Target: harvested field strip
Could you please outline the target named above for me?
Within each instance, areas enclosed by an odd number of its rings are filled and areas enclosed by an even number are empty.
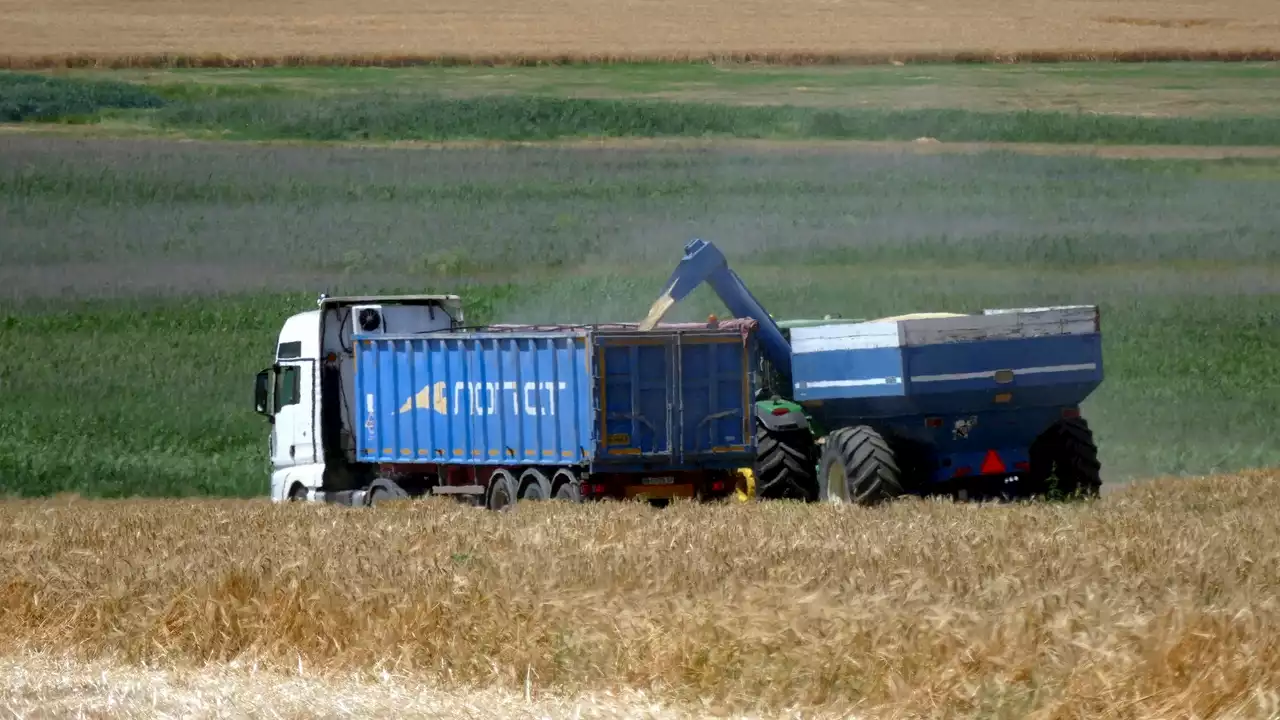
[[[1280,47],[1260,47],[1248,49],[1210,50],[1157,48],[1115,51],[1074,50],[991,52],[954,51],[932,52],[759,52],[693,52],[660,54],[561,53],[553,54],[520,53],[488,54],[392,54],[388,53],[255,55],[251,54],[102,54],[84,53],[0,56],[0,69],[19,70],[72,69],[165,69],[194,68],[217,69],[283,67],[526,67],[643,64],[743,64],[785,66],[836,66],[965,64],[1055,64],[1075,62],[1128,63],[1213,62],[1268,62],[1280,60]]]
[[[886,2],[831,3],[824,0],[797,0],[783,4],[768,0],[667,0],[603,5],[593,0],[566,0],[538,8],[512,0],[441,0],[428,4],[406,0],[374,0],[356,6],[339,0],[313,0],[304,4],[226,0],[212,13],[206,4],[182,0],[162,3],[120,0],[90,5],[65,0],[36,3],[0,0],[0,46],[8,56],[23,58],[68,55],[108,56],[205,55],[306,58],[322,55],[469,58],[639,58],[670,59],[703,56],[806,59],[874,55],[900,57],[917,55],[995,57],[1029,54],[1092,56],[1127,53],[1183,57],[1277,49],[1280,11],[1272,0],[1131,0],[1122,6],[1090,0],[1023,0],[1016,9],[996,0],[924,0],[908,5]]]
[[[1134,485],[1088,505],[984,506],[912,500],[872,509],[782,505],[674,506],[533,504],[503,515],[433,500],[366,511],[242,501],[14,501],[0,505],[0,653],[46,652],[183,666],[236,660],[269,670],[376,676],[382,669],[452,688],[479,685],[520,693],[528,676],[535,691],[568,694],[619,687],[651,691],[678,701],[709,700],[712,708],[773,711],[792,706],[849,712],[1021,717],[1036,710],[1056,717],[1258,715],[1274,712],[1280,673],[1280,564],[1274,518],[1280,510],[1280,474],[1259,472],[1226,477],[1165,480]]]

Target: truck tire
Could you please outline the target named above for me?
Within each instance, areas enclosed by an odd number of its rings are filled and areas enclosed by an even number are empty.
[[[553,497],[555,500],[572,502],[581,502],[581,495],[579,482],[570,471],[561,469],[553,477],[553,486],[554,490]]]
[[[540,470],[530,469],[521,474],[520,481],[520,487],[519,500],[548,500],[551,495],[551,481]]]
[[[1100,494],[1101,480],[1100,472],[1101,466],[1092,432],[1086,420],[1082,418],[1067,418],[1056,422],[1037,438],[1030,448],[1030,490],[1034,495],[1059,494],[1068,497],[1096,497]]]
[[[892,450],[881,434],[867,426],[839,428],[827,436],[819,468],[820,500],[835,503],[853,503],[865,506],[876,505],[904,494],[900,470]]]
[[[500,469],[494,472],[490,479],[487,497],[488,509],[500,511],[508,511],[514,508],[517,497],[517,488],[515,479],[508,471]]]
[[[581,497],[579,485],[575,482],[570,482],[562,485],[555,493],[555,499],[558,500],[572,502],[581,502]]]
[[[371,484],[365,495],[365,501],[368,506],[374,506],[385,502],[410,498],[409,494],[395,482],[384,478],[378,478]]]
[[[756,437],[757,455],[753,468],[755,487],[755,496],[760,499],[771,500],[793,499],[813,503],[819,496],[818,478],[814,466],[814,443],[811,431],[807,428],[791,430],[771,430],[758,424]]]

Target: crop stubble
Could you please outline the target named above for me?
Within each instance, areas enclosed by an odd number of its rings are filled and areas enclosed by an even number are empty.
[[[656,692],[675,701],[711,700],[718,709],[860,708],[877,713],[934,713],[1016,717],[1133,717],[1275,711],[1280,682],[1280,567],[1274,518],[1280,510],[1280,475],[1253,473],[1238,476],[1158,481],[1136,485],[1093,504],[989,507],[911,500],[872,510],[778,504],[649,508],[637,505],[571,506],[535,503],[503,515],[436,500],[369,511],[248,501],[29,501],[0,504],[0,652],[13,657],[33,651],[180,667],[207,662],[257,662],[265,670],[343,674],[387,670],[448,688],[480,684],[519,692],[527,677],[540,694],[626,688]]]
[[[1007,3],[985,0],[902,4],[885,0],[835,3],[811,0],[781,4],[763,0],[678,2],[663,0],[604,5],[586,0],[570,0],[537,7],[505,0],[475,3],[452,0],[425,5],[405,0],[381,0],[357,5],[341,0],[268,4],[238,0],[213,6],[193,2],[161,3],[126,0],[90,5],[64,0],[36,4],[5,0],[0,3],[0,45],[10,64],[19,66],[77,54],[127,64],[146,64],[160,54],[182,55],[192,59],[219,54],[278,62],[313,62],[325,57],[339,64],[434,56],[543,59],[597,57],[671,59],[712,55],[775,54],[780,61],[823,61],[838,56],[892,55],[905,58],[919,54],[1072,52],[1084,56],[1136,51],[1172,56],[1211,52],[1274,51],[1280,28],[1280,11],[1270,0],[1220,0],[1207,7],[1201,2],[1140,0],[1117,4],[1070,0],[1036,0],[1019,4],[1013,14]]]

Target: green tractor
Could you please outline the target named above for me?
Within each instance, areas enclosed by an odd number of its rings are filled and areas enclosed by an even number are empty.
[[[816,439],[826,435],[825,429],[798,403],[791,399],[787,381],[763,355],[760,368],[762,381],[755,403],[757,458],[751,470],[752,495],[758,499],[817,501],[819,490],[817,472],[820,449]],[[820,326],[846,322],[855,323],[861,320],[846,320],[829,317],[822,319],[800,319],[775,321],[784,336],[789,342],[791,328]]]

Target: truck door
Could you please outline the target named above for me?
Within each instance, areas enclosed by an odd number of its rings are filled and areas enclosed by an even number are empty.
[[[277,467],[311,464],[317,462],[317,442],[315,436],[315,363],[310,360],[292,360],[281,362],[276,366],[273,392],[274,412],[275,419],[273,433],[272,462]]]

